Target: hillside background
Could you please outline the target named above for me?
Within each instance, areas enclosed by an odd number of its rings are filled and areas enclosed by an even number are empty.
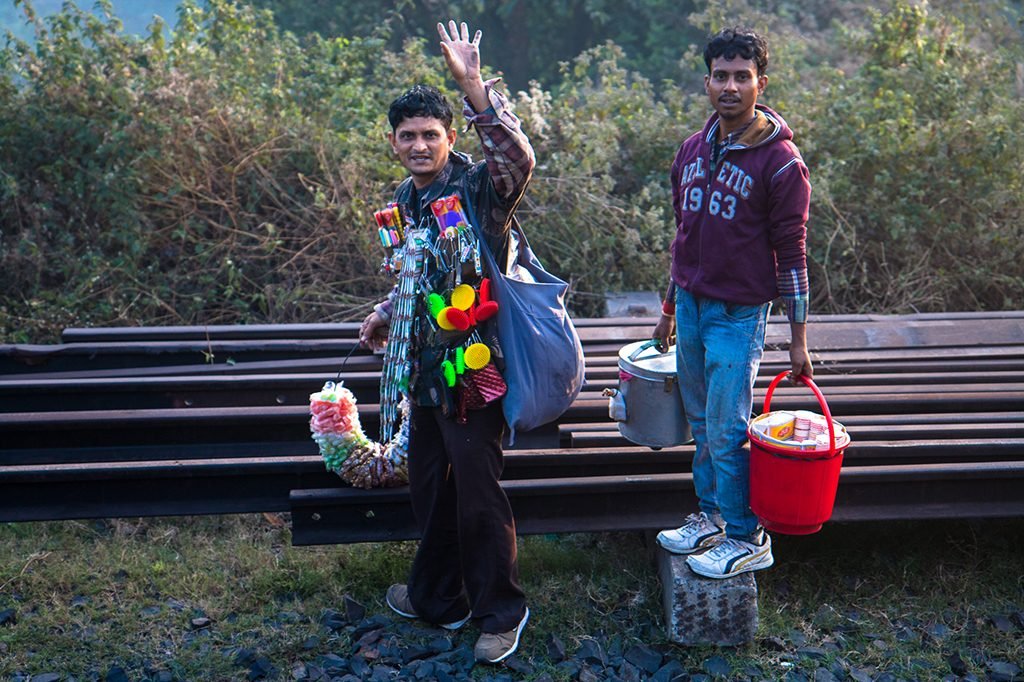
[[[136,0],[77,5],[53,0],[0,0],[0,21],[7,34],[0,61],[0,342],[48,342],[65,326],[339,321],[360,319],[390,285],[377,271],[381,256],[371,217],[403,175],[384,141],[386,105],[412,82],[431,82],[455,97],[438,51],[433,25],[452,15],[482,28],[485,67],[500,73],[538,152],[539,166],[520,215],[544,263],[570,281],[575,314],[601,315],[608,291],[663,289],[673,229],[667,173],[676,146],[708,116],[697,47],[708,32],[739,22],[766,32],[773,47],[766,100],[792,125],[815,184],[809,232],[813,312],[888,312],[1019,308],[1024,301],[1024,37],[1021,0],[907,2],[602,0],[412,1],[261,0],[190,3]],[[469,134],[457,146],[478,155],[477,141]]]

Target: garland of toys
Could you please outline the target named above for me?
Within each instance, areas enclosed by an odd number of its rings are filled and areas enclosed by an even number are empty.
[[[353,486],[365,488],[398,486],[408,483],[409,382],[413,341],[421,323],[416,316],[417,298],[423,294],[428,315],[424,318],[434,331],[469,332],[462,344],[447,350],[440,367],[447,388],[458,388],[456,420],[465,423],[468,410],[480,408],[502,397],[508,388],[492,360],[491,350],[474,327],[497,313],[498,303],[491,299],[489,278],[482,278],[478,290],[462,282],[463,266],[471,263],[477,278],[482,275],[480,246],[457,196],[453,195],[431,202],[431,211],[439,226],[438,237],[430,243],[427,228],[410,229],[410,221],[396,203],[374,213],[379,237],[387,253],[380,269],[398,276],[398,283],[392,298],[392,307],[380,386],[380,436],[382,445],[369,439],[362,430],[354,395],[340,383],[327,382],[321,391],[310,395],[311,431],[327,467]],[[430,280],[445,282],[442,291],[433,291]],[[443,277],[428,277],[432,270]]]

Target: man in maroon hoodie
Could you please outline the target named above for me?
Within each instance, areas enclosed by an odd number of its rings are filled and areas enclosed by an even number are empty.
[[[689,555],[686,562],[696,573],[713,578],[724,578],[772,566],[771,540],[749,507],[749,453],[744,447],[753,400],[753,384],[763,352],[766,324],[772,301],[781,295],[785,302],[792,333],[790,355],[793,376],[813,376],[806,343],[808,288],[805,245],[810,189],[808,171],[792,139],[792,132],[780,115],[757,101],[767,83],[768,48],[764,39],[752,31],[736,28],[719,31],[703,50],[706,65],[705,88],[714,111],[702,130],[683,142],[672,165],[671,180],[677,231],[672,247],[671,283],[654,336],[666,347],[675,330],[678,382],[696,446],[692,470],[700,509],[679,528],[659,532],[658,543],[670,552]]]

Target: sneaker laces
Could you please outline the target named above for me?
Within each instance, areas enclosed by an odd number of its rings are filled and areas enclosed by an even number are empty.
[[[709,559],[716,560],[723,558],[733,552],[744,552],[746,549],[741,541],[731,538],[727,538],[707,551],[707,555]]]

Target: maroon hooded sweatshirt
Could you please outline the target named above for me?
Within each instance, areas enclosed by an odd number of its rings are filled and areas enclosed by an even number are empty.
[[[675,283],[694,295],[738,304],[755,305],[770,301],[793,290],[792,278],[801,275],[806,283],[806,226],[811,188],[806,167],[792,139],[792,131],[780,115],[764,105],[757,104],[755,119],[712,167],[712,150],[719,133],[718,114],[711,115],[702,131],[694,134],[681,145],[670,171],[677,232],[672,247],[672,277]]]

